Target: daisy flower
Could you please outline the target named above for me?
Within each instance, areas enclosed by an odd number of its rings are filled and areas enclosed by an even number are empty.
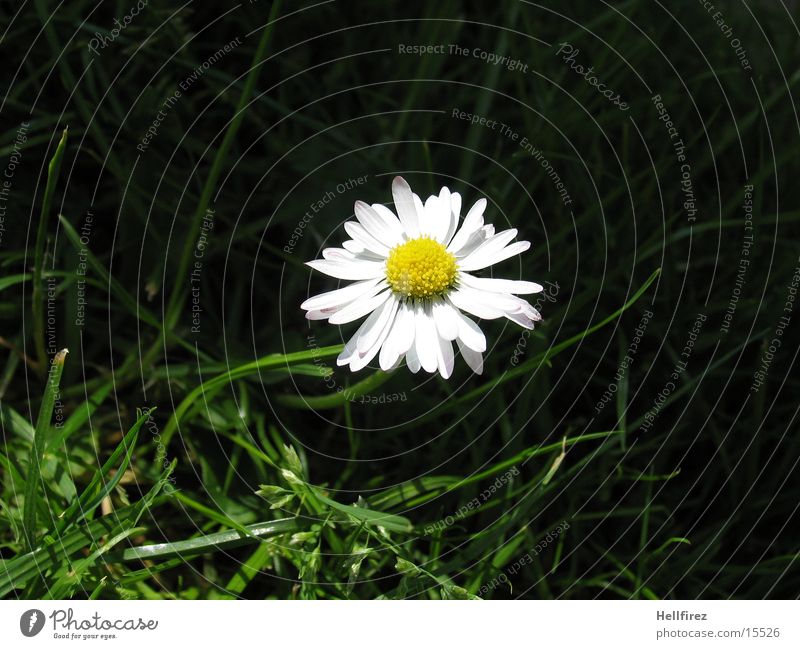
[[[470,209],[459,226],[462,197],[443,186],[438,196],[431,196],[423,203],[401,176],[393,179],[392,190],[396,214],[382,204],[355,203],[355,221],[344,222],[344,229],[351,238],[343,243],[343,247],[323,249],[323,259],[306,262],[311,268],[340,280],[354,280],[350,285],[307,299],[301,306],[309,320],[325,320],[337,326],[368,316],[338,356],[337,364],[358,372],[377,357],[383,371],[397,367],[404,359],[411,372],[422,370],[449,378],[454,370],[454,342],[468,366],[477,374],[482,374],[486,338],[478,325],[468,314],[480,319],[506,318],[529,330],[542,318],[533,306],[517,295],[539,293],[543,287],[533,282],[476,276],[471,274],[526,251],[531,245],[526,241],[513,242],[518,230],[510,229],[496,233],[492,225],[483,223],[487,199],[481,198]]]

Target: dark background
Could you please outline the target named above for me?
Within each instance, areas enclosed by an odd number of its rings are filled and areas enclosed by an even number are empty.
[[[109,387],[90,417],[53,456],[80,492],[136,419],[136,408],[154,407],[155,430],[163,430],[181,400],[204,380],[259,358],[338,344],[356,329],[305,321],[299,304],[335,284],[301,264],[340,242],[355,199],[388,203],[392,176],[402,174],[423,198],[445,184],[464,196],[465,208],[486,195],[488,223],[517,228],[532,250],[500,267],[500,275],[559,285],[554,300],[541,303],[544,321],[529,338],[498,320],[481,324],[490,342],[483,377],[471,375],[462,360],[449,383],[400,369],[369,393],[378,403],[343,398],[314,372],[272,371],[224,382],[187,411],[161,456],[154,434],[141,433],[127,474],[94,517],[139,500],[158,479],[162,456],[178,460],[173,476],[178,495],[159,496],[120,548],[180,540],[278,517],[295,519],[308,537],[279,536],[266,543],[150,561],[93,560],[62,594],[77,597],[433,597],[464,596],[454,585],[486,598],[797,598],[797,352],[799,309],[783,310],[798,281],[798,15],[782,3],[623,2],[369,3],[168,3],[151,0],[105,47],[98,47],[135,2],[3,3],[2,168],[11,160],[20,123],[30,122],[13,179],[0,249],[4,277],[31,273],[48,166],[64,127],[70,130],[51,210],[44,215],[46,275],[57,277],[55,340],[71,350],[61,382],[65,414],[77,412],[97,389]],[[20,493],[31,445],[13,414],[34,422],[44,384],[29,278],[4,285],[0,298],[3,485],[0,555],[7,561],[22,554]],[[283,443],[299,449],[305,479],[335,500],[405,516],[414,531],[384,533],[344,522],[319,529],[327,514],[297,500],[273,510],[254,492],[260,484],[282,485]],[[215,212],[200,279],[201,327],[192,332],[191,287],[180,256],[196,237],[205,191]],[[84,326],[75,326],[80,258],[57,216],[78,230],[93,216],[88,248],[115,281],[91,269]],[[49,597],[54,581],[106,537],[94,539],[11,591],[13,596]],[[630,107],[620,111],[556,53],[562,42]],[[512,468],[518,472],[470,516],[440,525]],[[543,165],[517,144],[523,136],[543,152],[574,201],[566,207]],[[44,511],[62,512],[71,498],[45,485],[40,535],[53,534]],[[688,212],[675,139],[683,140],[696,212]],[[628,371],[617,372],[646,310],[653,313]],[[471,54],[475,48],[519,60],[524,71],[494,66]],[[453,108],[505,123],[505,133],[452,117]],[[350,377],[326,356],[335,387],[351,386],[374,370]],[[274,20],[249,90],[248,72],[272,9]],[[297,223],[329,191],[333,194],[291,246]],[[446,54],[400,54],[398,46],[444,44]],[[652,99],[657,93],[680,136],[671,139]],[[162,105],[199,66],[202,73],[168,110]],[[752,184],[752,230],[745,230],[744,186]],[[165,115],[144,152],[136,149],[161,109]],[[700,313],[705,317],[689,357],[680,357]],[[574,440],[557,470],[549,475],[564,436]],[[623,314],[617,313],[659,268],[661,273]],[[298,394],[330,399],[317,408],[291,398]],[[424,570],[398,575],[398,555]],[[354,190],[337,191],[337,185],[362,176],[367,180]],[[670,391],[670,374],[681,359],[688,363]],[[235,114],[241,119],[227,149],[223,143]],[[749,69],[736,56],[734,38],[746,52]],[[469,49],[468,57],[449,54],[450,43]],[[774,357],[768,351],[780,328],[782,342]],[[595,408],[610,384],[614,398]],[[769,355],[767,375],[753,379]],[[659,416],[643,429],[653,407]]]

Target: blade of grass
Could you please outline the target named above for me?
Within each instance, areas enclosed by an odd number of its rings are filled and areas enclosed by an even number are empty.
[[[23,531],[28,550],[34,548],[36,540],[37,518],[37,510],[39,502],[39,488],[41,481],[41,465],[45,448],[50,435],[52,416],[65,360],[68,350],[62,349],[53,359],[38,416],[29,458],[24,497],[23,522]]]
[[[409,482],[401,483],[369,499],[371,505],[387,509],[397,506],[414,506],[432,498],[464,487],[492,476],[531,458],[548,454],[556,450],[561,450],[579,443],[598,439],[604,440],[621,432],[613,430],[585,434],[550,444],[531,447],[520,452],[508,459],[498,463],[481,472],[462,478],[446,476],[428,476]],[[410,498],[421,496],[412,503]]]
[[[112,537],[136,525],[143,513],[160,502],[159,495],[174,467],[168,467],[159,480],[143,499],[136,503],[116,510],[113,515],[98,518],[63,535],[59,535],[57,541],[51,538],[35,550],[11,559],[0,566],[0,599],[13,590],[19,588],[67,563],[70,556],[87,548],[95,548],[102,537]]]
[[[108,396],[114,384],[109,381],[104,384],[97,390],[80,406],[76,408],[53,437],[47,443],[46,452],[56,452],[64,444],[73,433],[82,428],[96,410]]]
[[[23,283],[31,279],[33,277],[29,272],[24,274],[19,274],[7,276],[0,279],[0,291],[4,290],[19,283]]]
[[[278,395],[275,400],[284,405],[295,409],[314,410],[338,408],[345,403],[370,392],[384,383],[390,378],[391,372],[378,371],[354,385],[329,395],[317,396],[295,395]]]
[[[207,518],[223,526],[232,527],[237,531],[243,534],[247,534],[246,526],[242,525],[236,521],[224,514],[219,513],[213,509],[204,505],[196,500],[187,496],[178,490],[175,495],[178,501],[190,508],[202,514]]]
[[[261,570],[270,558],[271,550],[270,546],[266,544],[260,544],[246,561],[242,563],[230,579],[226,587],[226,590],[231,598],[242,593],[252,580]]]
[[[143,532],[147,528],[139,527],[127,527],[98,547],[87,557],[77,561],[71,566],[69,571],[63,572],[54,583],[50,590],[49,597],[53,599],[65,599],[72,596],[76,587],[80,585],[82,579],[85,575],[103,556],[122,541],[136,534]]]
[[[268,19],[263,31],[233,116],[217,151],[191,222],[176,274],[179,282],[186,276],[203,218],[209,206],[228,153],[239,129],[262,67],[264,57],[281,5],[281,1],[274,1]],[[165,331],[173,330],[186,298],[186,294],[181,285],[176,284],[173,288],[165,320]]]
[[[411,522],[405,517],[385,513],[372,510],[365,508],[345,505],[324,496],[315,489],[317,498],[332,508],[337,510],[367,525],[379,526],[391,531],[402,532],[410,532],[413,528]]]
[[[92,479],[80,496],[65,510],[57,527],[59,535],[71,526],[79,522],[90,515],[113,490],[119,482],[128,466],[137,440],[139,431],[153,410],[145,410],[140,416],[99,471],[95,473]],[[112,469],[116,469],[114,476],[100,487],[101,483]]]
[[[247,535],[235,529],[201,536],[182,541],[154,544],[129,548],[118,553],[110,554],[107,558],[109,562],[118,562],[163,559],[178,557],[186,557],[236,547],[263,539],[284,534],[297,532],[305,529],[309,526],[298,518],[287,518],[253,524],[246,526]]]
[[[107,285],[111,293],[127,308],[129,312],[148,324],[160,329],[162,324],[151,311],[136,301],[134,297],[114,278],[110,275],[104,266],[97,258],[81,241],[80,235],[64,215],[59,214],[60,225],[73,247],[85,257],[87,263]]]
[[[190,392],[181,402],[175,410],[162,431],[162,444],[166,449],[183,416],[199,397],[208,391],[222,386],[226,383],[258,373],[263,370],[338,355],[343,348],[343,344],[287,354],[273,354],[237,367],[202,383]]]
[[[162,332],[163,328],[161,321],[145,306],[135,299],[132,294],[121,285],[119,281],[112,277],[103,264],[81,241],[80,236],[69,221],[63,215],[59,215],[60,224],[73,247],[85,258],[88,265],[95,272],[105,285],[101,285],[102,290],[107,290],[127,308],[131,315]],[[206,361],[211,359],[206,355],[198,351],[197,346],[172,333],[173,339],[184,348],[194,354],[199,353]],[[128,358],[138,360],[135,354]],[[126,366],[132,361],[126,360]],[[125,372],[121,367],[120,372]]]
[[[47,181],[43,198],[34,251],[33,290],[33,296],[32,300],[34,336],[35,347],[41,374],[46,366],[46,359],[43,292],[42,281],[44,261],[44,249],[47,227],[47,222],[65,148],[69,129],[65,128],[53,156],[48,165]]]
[[[118,510],[113,517],[102,517],[61,537],[57,543],[50,543],[38,548],[34,551],[21,555],[7,562],[0,571],[0,598],[5,597],[10,591],[20,588],[47,573],[68,562],[69,557],[94,543],[103,536],[117,534],[132,525],[132,519],[128,516],[133,507],[123,510]]]

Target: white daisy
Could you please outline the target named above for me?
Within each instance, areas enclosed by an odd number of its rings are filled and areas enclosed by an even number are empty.
[[[307,262],[310,267],[338,279],[356,281],[350,285],[307,299],[301,306],[309,320],[326,319],[337,326],[368,316],[338,356],[337,364],[358,372],[378,355],[380,368],[386,371],[396,367],[403,359],[414,374],[421,368],[449,379],[454,367],[454,340],[467,364],[476,374],[482,374],[486,338],[477,323],[463,312],[485,320],[505,317],[529,330],[542,318],[533,306],[517,295],[541,292],[543,287],[535,282],[479,277],[470,274],[528,250],[529,241],[512,242],[518,231],[514,228],[497,233],[483,218],[487,199],[479,198],[466,215],[459,229],[461,196],[446,187],[423,203],[402,177],[393,179],[392,190],[397,215],[383,205],[355,202],[355,219],[343,225],[350,238],[340,248],[323,249],[323,259]]]

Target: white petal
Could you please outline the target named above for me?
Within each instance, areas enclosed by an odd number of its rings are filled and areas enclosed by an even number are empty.
[[[372,347],[362,353],[357,351],[352,357],[350,361],[350,368],[353,372],[358,371],[366,367],[379,351],[385,340],[392,326],[392,322],[387,322],[381,330]]]
[[[523,313],[505,313],[505,317],[521,326],[526,329],[530,330],[534,329],[534,321]]]
[[[406,363],[411,372],[416,374],[419,370],[421,366],[419,359],[417,355],[416,350],[413,344],[409,349],[406,354]]]
[[[461,205],[461,197],[459,193],[455,192],[450,194],[451,211],[451,215],[449,223],[449,227],[442,243],[447,247],[450,243],[457,229],[460,217]]]
[[[354,335],[347,342],[337,358],[337,365],[339,366],[348,365],[353,357],[357,354],[357,341],[359,336],[372,327],[380,312],[374,311],[361,325]]]
[[[458,278],[464,285],[483,290],[500,293],[519,294],[534,294],[542,291],[543,287],[537,283],[527,281],[490,278],[475,277],[466,273],[461,273]]]
[[[391,219],[393,220],[386,219],[382,216],[368,204],[362,201],[356,201],[354,209],[356,217],[360,223],[370,235],[389,249],[401,243],[402,239],[402,228],[396,218]]]
[[[459,327],[457,340],[474,351],[479,352],[485,352],[487,345],[485,336],[478,325],[468,317],[456,310],[456,314],[459,319]]]
[[[442,338],[449,341],[454,340],[458,334],[459,324],[458,313],[456,309],[447,302],[443,301],[437,301],[432,304],[432,315],[436,325],[437,331]]]
[[[392,185],[392,192],[396,210],[400,221],[407,236],[411,238],[415,237],[419,235],[419,219],[412,192],[407,182],[402,177],[398,176],[394,178]]]
[[[315,321],[316,320],[326,320],[338,309],[334,308],[323,310],[311,310],[307,311],[305,317],[309,320]]]
[[[392,334],[393,330],[388,333],[387,339],[382,346],[379,353],[379,366],[381,370],[385,372],[391,370],[397,362],[399,358],[399,355],[395,354],[392,347],[387,344],[389,338]]]
[[[309,298],[299,306],[305,311],[314,311],[324,309],[329,309],[341,307],[346,305],[362,295],[370,293],[380,284],[386,284],[379,279],[368,279],[361,282],[356,282],[326,293],[322,293]]]
[[[415,337],[414,346],[421,365],[424,370],[429,373],[433,373],[437,371],[438,335],[433,320],[422,306],[418,306],[415,310]]]
[[[448,251],[455,253],[459,252],[473,234],[479,230],[483,225],[483,213],[486,207],[487,201],[483,198],[477,201],[468,212],[461,227],[453,238],[448,247]]]
[[[467,364],[476,374],[481,375],[483,372],[483,361],[481,353],[473,350],[463,344],[461,340],[457,339],[458,346],[463,358]]]
[[[437,200],[435,196],[429,196],[424,203],[422,213],[419,219],[419,233],[423,236],[430,236],[430,226],[432,219],[432,215],[434,210],[433,206],[433,202]]]
[[[485,319],[495,319],[503,316],[503,311],[477,300],[471,295],[467,289],[462,288],[452,292],[447,296],[453,305],[459,309],[467,312],[477,317]]]
[[[400,330],[393,342],[399,355],[405,354],[413,345],[416,330],[415,323],[415,316],[413,308],[405,303],[399,310],[397,321]]]
[[[380,367],[383,371],[387,371],[396,364],[400,356],[397,350],[397,346],[395,342],[402,326],[401,320],[402,306],[395,317],[390,330],[384,343],[381,348],[379,356],[379,363]]]
[[[333,314],[329,319],[329,323],[335,325],[345,324],[358,319],[374,311],[383,305],[393,293],[388,289],[376,295],[367,295],[359,298],[350,304]]]
[[[386,371],[396,365],[400,357],[407,352],[409,348],[413,343],[414,329],[414,317],[413,312],[404,304],[400,304],[393,322],[392,327],[381,349],[379,359],[380,366],[382,370]]]
[[[526,241],[519,241],[491,254],[482,254],[478,251],[474,252],[467,258],[459,262],[459,269],[466,271],[472,271],[481,269],[495,264],[517,255],[529,249],[530,243]]]
[[[393,230],[398,231],[402,240],[403,227],[398,218],[393,211],[386,206],[380,203],[372,204],[372,207],[387,224]]]
[[[357,349],[359,354],[364,353],[374,345],[380,333],[384,327],[393,325],[399,301],[393,293],[389,299],[385,302],[381,308],[381,312],[374,327],[370,330],[359,336],[357,343]]]
[[[460,300],[466,300],[473,304],[480,304],[500,311],[504,313],[509,312],[515,313],[522,312],[527,304],[524,300],[508,294],[496,293],[473,288],[466,286],[461,286],[452,294],[458,294]]]
[[[442,244],[445,240],[450,227],[452,216],[450,193],[448,187],[442,187],[438,197],[432,197],[428,200],[434,199],[429,210],[427,201],[426,204],[426,215],[430,222],[428,225],[428,231],[431,237]]]
[[[371,251],[366,248],[361,244],[353,240],[347,240],[342,243],[343,248],[354,255],[359,259],[363,259],[369,261],[375,261],[382,262],[386,260],[386,255],[379,254]]]
[[[387,258],[390,250],[389,247],[376,239],[368,232],[364,226],[359,223],[352,221],[348,221],[344,223],[344,229],[351,238],[371,252],[383,258]]]
[[[420,232],[419,225],[424,217],[424,206],[420,198],[416,193],[412,193],[412,197],[417,215],[417,234],[413,236],[419,236]]]
[[[483,226],[473,233],[462,247],[456,252],[452,253],[459,259],[465,258],[481,245],[491,236],[490,230],[489,226]]]
[[[367,260],[345,261],[314,260],[305,263],[310,267],[320,272],[339,279],[352,280],[357,280],[372,279],[380,277],[384,274],[384,264]]]
[[[342,248],[327,248],[322,251],[322,258],[333,261],[357,261],[358,258],[355,253]]]
[[[455,217],[456,221],[460,220],[460,215],[462,202],[462,198],[459,192],[451,192],[451,210]]]
[[[452,374],[454,367],[454,353],[452,343],[448,340],[438,337],[437,364],[440,375],[445,379],[449,379]]]
[[[489,237],[475,250],[473,254],[490,254],[500,250],[503,248],[515,238],[518,232],[514,227]]]
[[[389,333],[386,340],[382,346],[379,353],[379,365],[382,371],[388,371],[396,365],[399,358],[399,354],[396,354],[393,347],[389,345],[389,339],[394,331],[394,327]]]
[[[342,243],[343,248],[352,253],[357,255],[366,252],[366,248],[359,243],[353,240],[347,240]]]
[[[515,296],[509,296],[516,302],[520,310],[519,312],[525,315],[530,319],[534,321],[540,321],[542,318],[537,309],[533,307],[530,303],[523,299]]]
[[[368,292],[376,286],[380,281],[378,278],[371,279],[353,283],[338,289],[319,294],[307,299],[302,303],[300,308],[304,310],[315,310],[341,306],[350,302],[358,297],[362,294]]]
[[[449,210],[449,199],[447,205],[443,206],[438,196],[431,195],[426,199],[423,210],[423,216],[420,222],[420,233],[437,241],[439,230],[443,227],[446,216],[445,210]]]

